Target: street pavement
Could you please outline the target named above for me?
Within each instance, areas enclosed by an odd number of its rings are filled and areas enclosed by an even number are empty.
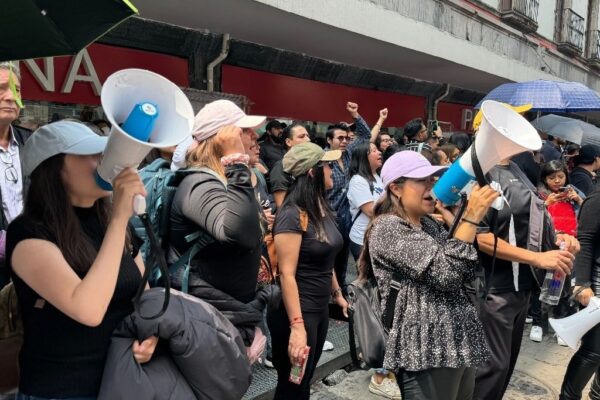
[[[504,397],[505,400],[557,400],[558,396],[567,365],[574,351],[567,347],[562,347],[557,344],[556,339],[552,333],[545,335],[541,343],[532,342],[529,338],[529,330],[531,325],[527,325],[524,334],[520,355],[507,392]],[[370,371],[354,371],[347,374],[344,370],[335,372],[340,382],[332,386],[328,386],[322,381],[313,383],[311,400],[380,400],[383,398],[372,394],[368,390],[369,380],[371,375]],[[583,399],[588,399],[589,384],[583,394]]]

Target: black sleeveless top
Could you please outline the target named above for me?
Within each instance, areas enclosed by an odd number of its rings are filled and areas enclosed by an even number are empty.
[[[20,353],[20,381],[19,390],[24,394],[49,398],[58,398],[88,396],[96,396],[99,390],[110,339],[113,331],[123,318],[133,311],[132,300],[141,281],[141,275],[134,260],[139,248],[139,243],[134,239],[133,251],[123,256],[114,294],[102,323],[96,327],[89,327],[79,323],[67,316],[45,301],[14,273],[10,260],[17,244],[21,241],[34,238],[56,242],[34,228],[32,221],[23,216],[18,216],[9,226],[7,231],[6,256],[22,313],[24,328],[24,343]],[[98,251],[105,235],[105,229],[92,209],[74,208],[83,228],[83,232]],[[86,273],[77,273],[81,279]]]

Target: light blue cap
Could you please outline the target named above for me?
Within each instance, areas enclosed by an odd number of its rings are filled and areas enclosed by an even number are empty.
[[[108,139],[107,137],[100,137],[85,125],[81,123],[73,121],[58,121],[41,127],[35,131],[25,144],[22,150],[21,155],[23,162],[23,175],[28,176],[43,162],[49,158],[59,154],[82,155],[90,155],[99,154],[103,152],[106,146]]]

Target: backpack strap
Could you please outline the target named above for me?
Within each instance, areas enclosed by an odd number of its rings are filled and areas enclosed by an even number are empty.
[[[351,225],[352,227],[358,218],[362,213],[362,209],[359,208],[359,210],[355,217],[354,217],[352,221]]]
[[[179,257],[177,261],[170,266],[169,271],[169,276],[176,274],[183,268],[181,279],[181,292],[188,294],[189,288],[189,277],[191,265],[191,262],[200,251],[207,246],[215,241],[214,237],[203,230],[199,230],[186,236],[185,239],[187,243],[193,243],[193,245],[189,248]],[[187,174],[187,175],[200,172],[201,173],[205,173],[217,178],[227,190],[227,181],[213,170],[206,167],[201,167],[199,168],[181,170],[181,172]]]
[[[395,311],[396,302],[397,298],[400,288],[399,280],[396,274],[393,273],[388,296],[386,304],[385,313],[383,320],[384,329],[389,332],[392,328]]]
[[[170,299],[170,281],[168,278],[168,269],[165,257],[157,239],[147,213],[139,216],[145,227],[150,241],[151,251],[149,267],[145,268],[141,283],[133,300],[135,311],[139,314],[142,319],[149,320],[158,318],[164,314],[168,307]],[[165,287],[165,295],[162,308],[158,313],[150,317],[146,317],[142,315],[140,307],[141,298],[149,281],[152,271],[152,267],[157,261],[162,274],[167,278],[163,280]]]

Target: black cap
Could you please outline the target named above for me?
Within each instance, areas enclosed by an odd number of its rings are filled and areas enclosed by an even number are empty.
[[[585,165],[593,163],[597,157],[600,157],[600,148],[595,145],[585,145],[580,148],[579,153],[574,159],[575,165],[579,165],[583,164]]]
[[[266,131],[270,131],[272,129],[283,129],[282,123],[277,120],[272,120],[268,122],[265,128]]]

